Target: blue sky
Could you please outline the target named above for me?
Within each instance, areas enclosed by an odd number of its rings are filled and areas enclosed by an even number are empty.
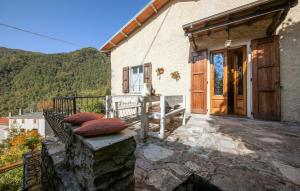
[[[125,24],[141,9],[150,1],[148,0],[0,0],[0,23],[3,23],[35,32],[47,35],[67,41],[82,45],[84,47],[93,47],[98,48],[104,43]],[[43,38],[19,31],[0,26],[0,46],[47,53],[68,52],[81,48],[74,46]]]

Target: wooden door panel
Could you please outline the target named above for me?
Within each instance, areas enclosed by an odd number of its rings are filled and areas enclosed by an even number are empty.
[[[227,50],[225,49],[223,50],[213,51],[211,54],[210,78],[211,83],[210,87],[211,109],[211,114],[227,114],[228,108],[228,92],[227,83],[228,85],[227,78]]]
[[[204,81],[206,80],[204,74],[198,73],[199,74],[195,74],[191,77],[193,78],[192,81],[193,81],[192,86],[193,92],[200,92],[204,93],[204,87],[206,82]]]
[[[193,57],[193,61],[191,69],[191,109],[193,113],[206,113],[207,111],[206,95],[207,93],[207,51],[202,51],[200,52],[194,53]]]
[[[247,101],[247,74],[246,53],[246,48],[244,45],[244,47],[236,49],[234,49],[232,53],[234,69],[234,113],[240,115],[246,115]],[[243,86],[240,88],[239,90],[239,86]]]
[[[253,72],[252,76],[253,106],[253,116],[257,118],[275,120],[280,120],[280,71],[279,44],[279,40],[278,36],[266,37],[268,38],[257,39],[252,41],[252,58]]]

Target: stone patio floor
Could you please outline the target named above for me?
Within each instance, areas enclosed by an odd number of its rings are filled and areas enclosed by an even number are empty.
[[[186,125],[176,129],[163,141],[153,138],[148,138],[146,142],[143,142],[137,138],[137,142],[135,174],[135,186],[136,190],[172,190],[194,173],[208,180],[222,190],[234,191],[253,190],[282,190],[287,191],[300,190],[300,125],[291,123],[259,121],[245,118],[229,117],[221,117],[201,115],[195,115],[190,118]]]

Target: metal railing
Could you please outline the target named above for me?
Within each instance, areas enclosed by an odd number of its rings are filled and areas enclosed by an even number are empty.
[[[53,98],[53,108],[51,109],[44,110],[44,115],[46,120],[50,126],[56,136],[64,143],[66,143],[69,138],[69,134],[66,131],[64,127],[64,122],[63,120],[65,116],[67,116],[75,114],[81,112],[93,112],[106,114],[106,96],[68,96],[66,97],[57,97]]]
[[[67,143],[67,141],[69,138],[69,134],[65,131],[64,124],[64,116],[66,116],[62,113],[55,112],[54,110],[44,110],[43,116],[44,114],[45,119],[50,126],[54,133],[63,143]]]
[[[65,97],[57,97],[53,98],[53,106],[54,112],[58,113],[62,113],[65,115],[70,115],[75,114],[79,112],[88,112],[105,113],[106,96],[69,96]]]

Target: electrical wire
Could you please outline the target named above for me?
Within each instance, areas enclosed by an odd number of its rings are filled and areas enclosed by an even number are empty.
[[[56,41],[68,44],[73,46],[80,47],[80,48],[84,47],[84,46],[71,42],[64,40],[60,39],[47,35],[39,33],[34,32],[24,29],[10,25],[3,23],[0,22],[0,25],[5,27],[13,29],[27,33],[38,36],[44,38],[45,38]]]

